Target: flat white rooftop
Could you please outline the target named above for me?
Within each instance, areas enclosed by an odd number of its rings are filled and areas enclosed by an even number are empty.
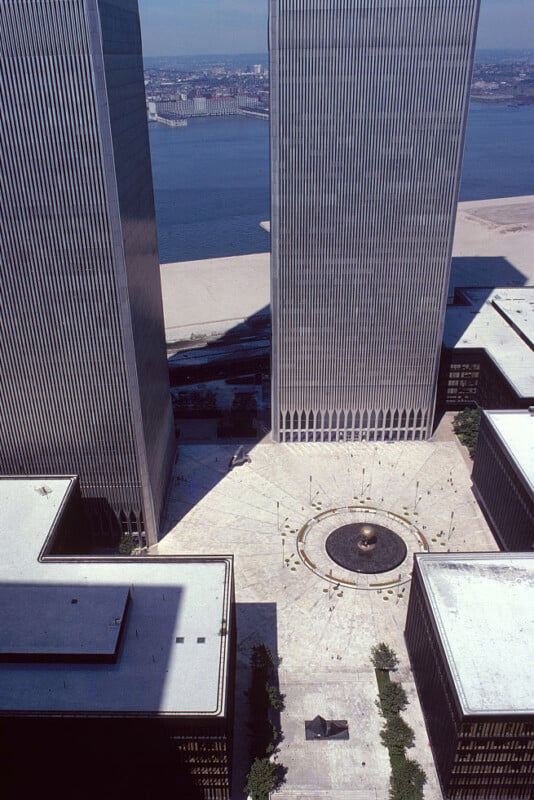
[[[247,255],[167,264],[161,265],[161,274],[165,332],[167,343],[194,339],[201,336],[215,336],[223,334],[269,306],[270,302],[270,253]]]
[[[534,396],[534,287],[522,288],[475,288],[463,289],[462,292],[469,305],[456,305],[447,307],[444,334],[444,345],[448,348],[461,349],[484,349],[507,380],[514,388],[519,397],[529,398]]]
[[[490,423],[496,431],[500,439],[512,457],[517,467],[523,475],[529,488],[534,494],[534,415],[527,410],[498,410],[496,411],[486,411],[485,413]]]
[[[417,554],[416,559],[464,714],[534,713],[534,676],[531,668],[534,658],[534,554],[493,553],[489,554]]]
[[[43,545],[73,487],[73,478],[0,479],[0,480],[0,540],[3,554],[0,566],[2,617],[0,621],[0,713],[27,711],[55,714],[70,713],[194,716],[224,716],[226,712],[232,582],[232,559],[228,557],[162,557],[99,559],[59,559],[42,554]],[[122,626],[122,635],[116,663],[86,663],[82,656],[112,656]],[[26,657],[17,663],[17,653],[25,652]]]

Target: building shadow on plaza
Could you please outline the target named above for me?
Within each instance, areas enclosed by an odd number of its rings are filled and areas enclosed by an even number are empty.
[[[266,645],[272,653],[275,667],[269,682],[279,690],[278,668],[281,662],[278,650],[277,621],[277,603],[236,603],[237,650],[234,731],[234,751],[232,789],[232,800],[242,800],[247,776],[252,760],[252,727],[254,723],[247,694],[251,686],[252,672],[250,661],[253,647],[262,644]],[[270,718],[274,726],[281,732],[280,711],[275,711]]]
[[[165,510],[160,527],[160,540],[164,538],[173,528],[233,471],[247,470],[254,459],[254,451],[257,441],[236,440],[235,443],[187,445],[187,451],[179,446],[178,455],[169,484]],[[244,454],[244,463],[238,463],[230,468],[233,457],[238,450]]]

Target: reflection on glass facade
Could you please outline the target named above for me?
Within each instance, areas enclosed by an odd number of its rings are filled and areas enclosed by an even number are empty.
[[[479,0],[353,0],[270,0],[273,376],[273,438],[282,441],[425,439],[432,431],[436,386],[450,265],[450,259]]]
[[[93,0],[0,0],[0,56],[2,64],[3,120],[0,142],[3,175],[0,192],[0,257],[2,262],[1,371],[0,468],[4,474],[79,473],[81,490],[101,531],[119,524],[123,530],[145,530],[150,542],[155,541],[174,447],[174,440],[165,351],[159,267],[145,105],[138,10],[135,0],[100,2]]]

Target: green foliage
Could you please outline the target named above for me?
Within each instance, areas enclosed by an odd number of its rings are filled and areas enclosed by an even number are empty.
[[[276,726],[269,721],[267,721],[266,729],[267,735],[267,743],[265,747],[265,752],[269,755],[275,751],[280,735],[280,731],[276,727]]]
[[[278,772],[277,765],[270,762],[269,758],[256,758],[252,764],[247,777],[247,783],[244,791],[255,800],[268,800],[270,794],[276,787],[278,783]]]
[[[392,771],[390,782],[390,790],[389,794],[390,800],[421,800],[423,793],[423,788],[426,782],[426,774],[418,763],[413,760],[405,758],[399,761],[396,769]]]
[[[275,710],[279,710],[283,709],[284,705],[284,698],[281,694],[276,686],[270,684],[266,684],[266,690],[270,706]]]
[[[119,554],[130,555],[133,551],[135,547],[133,537],[130,533],[126,532],[121,535],[119,543]]]
[[[196,419],[206,417],[215,417],[219,416],[219,412],[217,408],[217,398],[213,391],[206,389],[196,389],[192,390],[182,390],[177,395],[172,395],[174,416],[180,419]]]
[[[390,675],[388,671],[379,669],[375,669],[375,676],[378,684],[379,696],[381,696],[383,691],[384,687],[390,683],[391,681]]]
[[[372,648],[371,653],[371,660],[375,669],[382,670],[395,670],[398,663],[398,659],[395,653],[388,645],[382,642]]]
[[[397,715],[407,707],[407,696],[403,686],[400,682],[387,681],[380,690],[380,696],[377,704],[385,717]]]
[[[274,659],[272,652],[268,646],[263,643],[252,648],[251,660],[250,661],[253,671],[261,672],[267,676],[271,674],[275,666]]]
[[[387,718],[384,727],[380,732],[381,741],[388,749],[391,754],[403,754],[406,749],[414,746],[415,735],[413,730],[398,714]]]
[[[234,435],[253,436],[255,432],[254,423],[258,410],[258,404],[254,393],[248,392],[236,392],[231,407],[229,417],[229,423]]]
[[[406,693],[401,683],[391,681],[388,669],[394,668],[398,662],[395,653],[383,642],[372,649],[372,656],[379,693],[377,704],[385,718],[385,723],[380,735],[383,745],[388,748],[391,766],[390,789],[390,800],[423,800],[423,787],[426,781],[425,773],[416,761],[406,758],[405,750],[414,746],[415,733],[399,714],[407,705]],[[383,667],[386,663],[393,666]]]
[[[254,647],[251,654],[252,680],[248,695],[253,722],[251,730],[251,748],[253,757],[261,758],[275,750],[280,737],[280,732],[272,723],[270,719],[270,710],[280,710],[283,706],[283,697],[275,686],[269,683],[268,678],[273,674],[275,667],[275,660],[269,647],[263,643]]]
[[[463,444],[468,448],[471,458],[473,458],[476,450],[479,429],[481,417],[481,413],[480,409],[465,408],[464,410],[455,415],[453,422],[453,429],[459,440]]]
[[[232,404],[231,410],[237,414],[248,412],[256,413],[258,408],[255,394],[251,392],[236,392]]]

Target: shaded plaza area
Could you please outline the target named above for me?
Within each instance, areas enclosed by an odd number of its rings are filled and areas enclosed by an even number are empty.
[[[387,752],[380,742],[382,721],[375,704],[377,693],[375,675],[370,659],[371,646],[385,640],[399,655],[400,667],[392,677],[403,682],[410,704],[403,715],[416,732],[416,746],[408,754],[419,761],[429,777],[424,796],[429,800],[441,797],[403,638],[412,555],[422,547],[414,532],[419,532],[430,552],[498,550],[472,494],[469,469],[464,453],[454,440],[414,443],[303,443],[287,445],[262,442],[249,449],[251,462],[227,471],[236,446],[194,445],[180,447],[167,512],[166,533],[153,553],[234,553],[237,613],[237,650],[236,730],[233,798],[241,800],[247,767],[248,708],[244,691],[249,687],[251,646],[265,642],[281,660],[278,670],[280,690],[286,697],[280,720],[284,736],[277,758],[287,769],[286,782],[276,796],[283,800],[387,800],[390,767]],[[351,522],[364,522],[364,506],[376,509],[375,522],[391,528],[405,541],[409,552],[401,567],[403,582],[371,586],[369,581],[350,587],[330,579],[324,543],[330,532]],[[346,720],[350,730],[349,741],[306,742],[305,722],[319,715],[326,720]],[[324,558],[320,570],[313,571],[301,556],[299,532],[318,516],[314,559]],[[360,516],[348,510],[361,505]]]

